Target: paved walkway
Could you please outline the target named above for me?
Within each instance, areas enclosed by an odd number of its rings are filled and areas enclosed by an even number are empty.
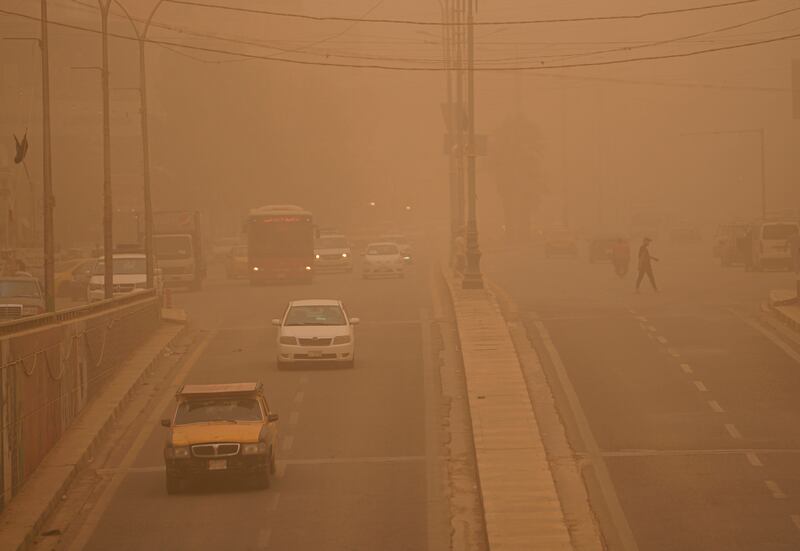
[[[504,319],[494,298],[486,291],[465,291],[448,278],[455,311],[468,391],[481,494],[490,551],[553,550],[573,550],[566,523],[519,361]]]
[[[47,456],[0,516],[0,550],[25,550],[31,545],[38,530],[66,489],[80,467],[90,455],[96,442],[113,420],[135,386],[154,364],[168,345],[176,339],[184,327],[178,324],[164,324],[126,361],[120,366],[119,370],[100,395],[90,403]]]

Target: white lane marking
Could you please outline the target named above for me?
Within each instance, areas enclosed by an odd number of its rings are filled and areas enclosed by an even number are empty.
[[[647,325],[646,328],[649,332],[656,333],[657,331],[657,330],[654,326],[650,325]]]
[[[309,381],[310,380],[308,375],[306,374],[304,374],[299,380],[300,384],[307,384]]]
[[[724,426],[726,430],[732,438],[736,439],[740,439],[743,437],[742,436],[738,429],[732,424],[725,424]]]
[[[287,467],[288,466],[286,461],[279,461],[276,467],[276,478],[278,479],[282,479],[285,475]]]
[[[643,323],[648,323],[648,319],[646,317],[642,316],[634,316],[636,317],[634,318]]]
[[[778,499],[786,499],[787,495],[783,492],[776,482],[767,479],[764,483],[771,493],[773,498]]]
[[[285,453],[286,452],[290,451],[293,445],[294,440],[294,436],[290,435],[286,436],[282,439],[282,449]]]
[[[664,337],[659,335],[658,337],[657,335],[657,340],[662,344],[666,345],[668,342],[666,338]]]
[[[154,431],[160,416],[174,400],[174,392],[183,381],[205,351],[210,342],[217,336],[217,330],[211,330],[194,350],[190,356],[180,368],[168,386],[164,387],[163,394],[143,423],[135,439],[119,464],[120,474],[112,473],[111,478],[92,508],[87,515],[86,519],[67,549],[76,551],[84,549],[101,520],[129,470],[150,436]]]
[[[689,364],[683,363],[680,366],[684,373],[691,374],[693,373],[693,369],[692,368]]]
[[[790,517],[793,523],[798,530],[800,530],[800,515],[796,514],[794,514],[790,516]]]
[[[289,419],[289,424],[291,425],[295,425],[298,423],[299,417],[299,413],[300,412],[294,411],[290,414]]]
[[[758,467],[763,467],[763,463],[760,459],[755,453],[750,452],[746,454],[746,457],[751,466]]]
[[[622,548],[626,551],[638,551],[639,548],[618,496],[598,443],[592,432],[587,418],[562,359],[547,329],[541,321],[534,321],[534,325],[551,361],[574,418],[578,431],[590,458],[591,464],[595,468],[596,479]],[[646,317],[640,320],[647,322]]]
[[[699,392],[708,392],[707,388],[702,381],[696,380],[693,383]]]
[[[639,314],[638,313],[636,310],[629,308],[628,311],[631,314],[635,316]]]
[[[668,348],[667,352],[672,356],[678,358],[676,357],[680,357],[680,354],[678,350],[673,348]]]
[[[712,410],[713,411],[717,413],[724,413],[724,409],[721,406],[716,400],[709,400],[708,403],[709,406]]]
[[[273,511],[277,510],[279,501],[280,499],[280,493],[278,492],[273,492],[270,496],[270,502],[268,506],[268,510]]]
[[[262,550],[266,550],[269,548],[269,544],[271,536],[271,528],[266,527],[260,529],[258,533],[256,541],[256,545],[257,549]]]
[[[298,391],[295,396],[293,400],[295,404],[299,404],[303,402],[304,398],[304,392],[302,391]]]

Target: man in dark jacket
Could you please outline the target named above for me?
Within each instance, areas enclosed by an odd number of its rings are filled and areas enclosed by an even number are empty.
[[[649,237],[645,237],[638,253],[638,276],[636,284],[636,292],[639,292],[640,285],[646,274],[654,290],[657,292],[658,290],[652,269],[652,261],[658,261],[658,259],[650,255],[649,246],[652,240]]]

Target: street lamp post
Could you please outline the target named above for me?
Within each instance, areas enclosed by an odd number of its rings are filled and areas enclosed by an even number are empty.
[[[112,0],[121,9],[129,21],[137,38],[139,53],[139,75],[140,115],[142,147],[143,179],[143,195],[145,215],[144,225],[145,229],[145,247],[147,282],[147,287],[152,288],[154,283],[153,219],[151,189],[149,135],[146,71],[146,54],[145,50],[147,35],[153,19],[158,9],[167,0],[158,0],[150,12],[141,31],[139,29],[130,14],[120,0]]]
[[[104,298],[109,299],[113,297],[113,216],[111,174],[110,113],[108,41],[108,17],[111,0],[98,0],[101,14],[102,48],[101,83],[102,89],[103,145],[103,227],[104,259]]]
[[[466,265],[461,286],[465,289],[483,289],[483,280],[480,270],[480,252],[478,238],[477,211],[475,129],[475,102],[474,79],[474,11],[473,0],[467,0],[467,46],[468,80],[467,84],[468,110],[467,182],[468,186],[467,195],[466,253]]]

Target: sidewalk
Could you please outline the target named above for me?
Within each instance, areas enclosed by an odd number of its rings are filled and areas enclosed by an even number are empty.
[[[796,331],[800,332],[800,303],[797,302],[791,303],[791,300],[796,297],[796,292],[789,290],[772,290],[769,296],[769,305],[772,310],[782,322]]]
[[[490,551],[516,551],[538,549],[550,551],[573,550],[571,540],[520,364],[505,321],[493,296],[485,290],[463,290],[448,275],[444,275],[450,289],[455,312],[467,386],[478,471],[479,486]]]
[[[129,358],[124,362],[100,395],[92,401],[69,428],[0,516],[0,549],[21,551],[29,547],[41,525],[53,509],[79,469],[91,455],[93,448],[111,424],[136,385],[158,361],[164,351],[180,336],[184,329],[183,324],[165,323]]]

